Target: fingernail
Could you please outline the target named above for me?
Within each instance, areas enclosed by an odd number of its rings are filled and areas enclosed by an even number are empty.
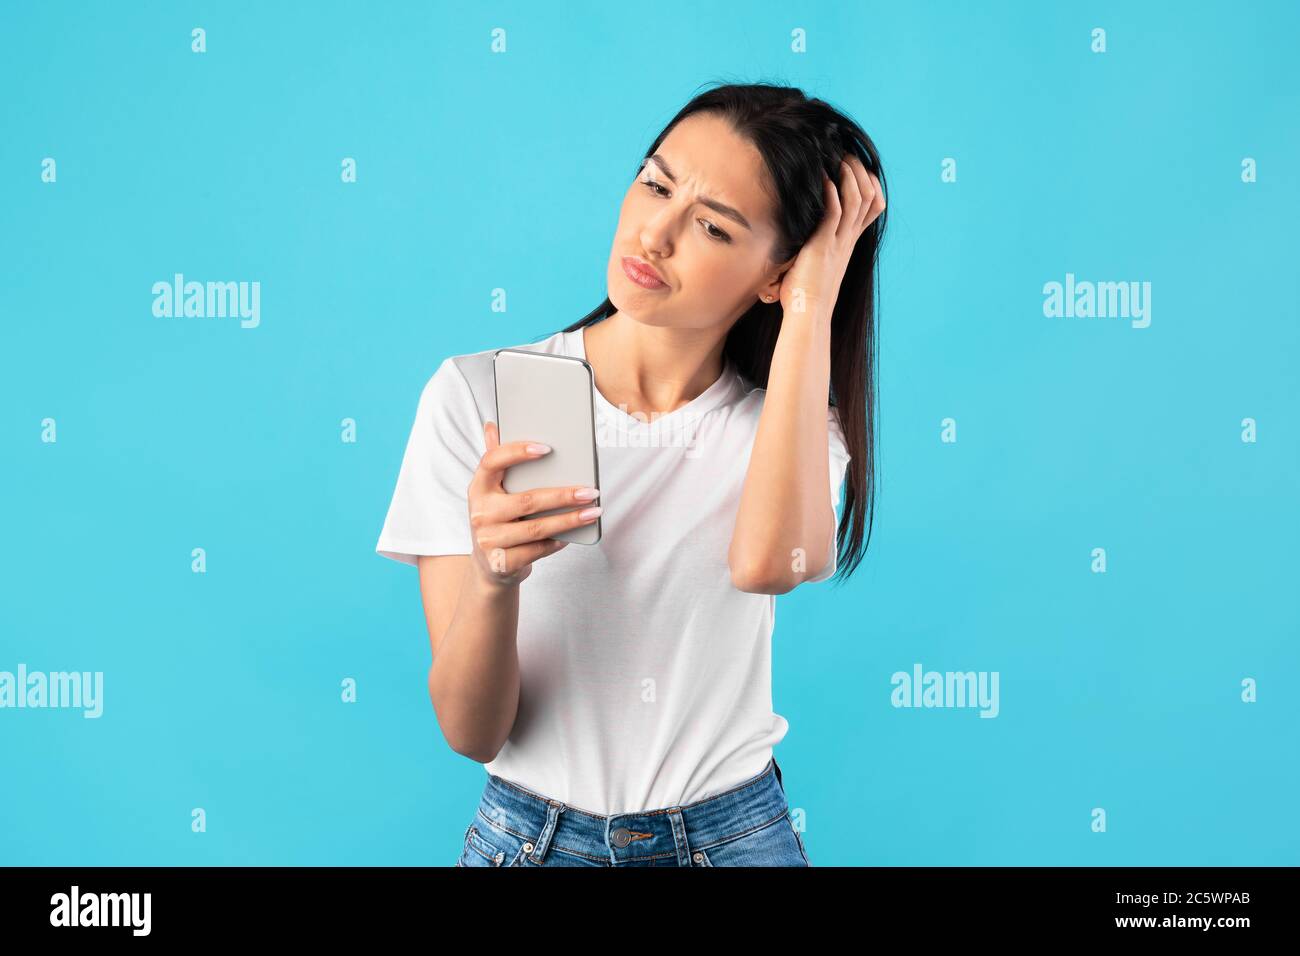
[[[579,514],[580,519],[587,520],[599,516],[602,512],[602,508],[598,506],[582,510]]]
[[[597,488],[583,488],[575,491],[575,498],[578,500],[591,500],[597,497],[599,493]]]
[[[551,447],[545,444],[537,443],[529,443],[526,447],[526,451],[531,454],[544,454],[552,451]]]

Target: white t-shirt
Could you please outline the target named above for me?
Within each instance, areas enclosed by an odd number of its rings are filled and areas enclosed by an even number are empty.
[[[536,562],[521,586],[517,640],[521,687],[516,724],[487,771],[576,808],[604,816],[681,806],[716,794],[762,771],[789,727],[786,719],[772,710],[771,648],[776,596],[738,591],[731,582],[727,554],[765,392],[754,388],[728,359],[722,377],[686,406],[644,423],[595,393],[602,536],[596,545],[573,544]],[[392,499],[376,550],[382,555],[414,566],[417,555],[470,554],[472,549],[467,503],[468,483],[486,449],[482,423],[496,420],[492,349],[445,359],[423,389]],[[838,518],[840,490],[849,456],[835,411],[828,405],[830,497]],[[580,329],[514,348],[586,358]],[[828,566],[805,581],[824,581],[835,572],[834,548]]]

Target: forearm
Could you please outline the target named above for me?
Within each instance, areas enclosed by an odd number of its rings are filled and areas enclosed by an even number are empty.
[[[517,645],[519,585],[493,586],[471,567],[466,572],[455,614],[439,645],[429,673],[429,693],[442,732],[453,750],[484,764],[494,758],[509,735],[517,715],[520,685]]]
[[[819,311],[785,316],[775,347],[761,416],[748,467],[729,552],[729,562],[735,582],[744,589],[781,593],[795,587],[804,577],[817,573],[829,562],[834,532],[834,513],[829,500],[829,454],[827,416],[830,369],[830,317]],[[803,549],[804,572],[793,570],[797,549]]]

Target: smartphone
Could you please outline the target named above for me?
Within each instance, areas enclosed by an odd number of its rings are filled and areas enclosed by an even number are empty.
[[[548,444],[553,450],[544,456],[508,467],[503,475],[503,488],[511,494],[542,487],[577,486],[600,488],[595,427],[594,372],[587,361],[580,358],[507,348],[494,352],[495,395],[500,443],[525,440]],[[552,535],[557,540],[581,544],[596,544],[601,538],[601,516],[594,522]],[[601,504],[599,496],[595,501],[539,511],[526,517],[548,516]]]

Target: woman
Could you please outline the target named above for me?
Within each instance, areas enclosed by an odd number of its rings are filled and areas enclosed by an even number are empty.
[[[873,486],[873,274],[884,224],[885,192],[877,150],[856,122],[794,88],[729,84],[700,94],[654,140],[624,198],[608,265],[608,298],[593,313],[542,342],[518,346],[587,360],[595,375],[600,489],[555,488],[510,495],[500,487],[503,470],[547,450],[497,440],[491,350],[447,358],[425,386],[377,552],[418,567],[433,655],[428,687],[440,728],[454,750],[486,765],[488,780],[456,866],[810,865],[771,752],[789,726],[771,707],[771,642],[776,594],[854,570],[862,555]],[[595,520],[603,517],[598,545],[569,547],[549,536]],[[835,506],[847,469],[846,505],[836,530]],[[520,516],[566,505],[568,512],[526,522]]]

